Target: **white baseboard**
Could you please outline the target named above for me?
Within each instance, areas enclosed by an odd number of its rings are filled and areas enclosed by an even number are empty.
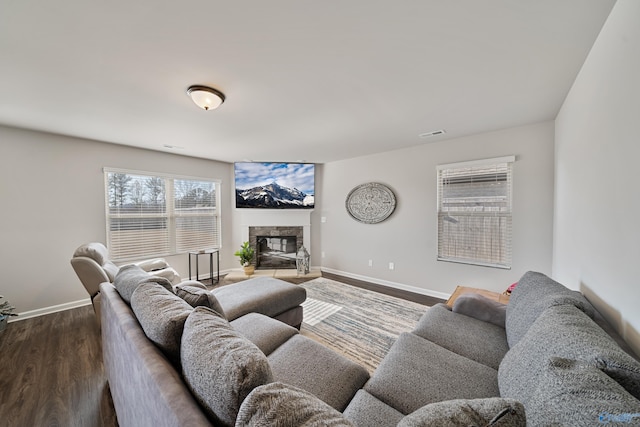
[[[342,271],[331,269],[332,268],[322,267],[321,270],[325,272],[350,278],[368,282],[415,293],[446,300],[451,296],[451,294],[420,288],[413,286],[384,280],[360,275]]]
[[[14,322],[28,319],[67,310],[89,305],[91,304],[91,298],[87,298],[81,300],[38,309],[24,312],[18,314],[18,316],[10,317],[9,322]]]

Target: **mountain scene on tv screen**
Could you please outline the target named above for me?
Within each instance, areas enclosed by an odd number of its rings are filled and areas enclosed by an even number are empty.
[[[314,207],[314,195],[309,195],[295,188],[291,188],[279,185],[275,181],[270,184],[247,189],[236,189],[236,208],[252,208],[283,209],[290,208],[305,209]]]

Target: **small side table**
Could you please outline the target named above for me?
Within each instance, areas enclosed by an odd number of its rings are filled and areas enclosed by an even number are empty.
[[[192,256],[195,256],[195,271],[196,281],[199,277],[199,265],[198,261],[200,255],[209,255],[210,276],[211,284],[215,284],[219,283],[219,249],[207,249],[205,250],[193,251],[189,251],[188,255],[189,257],[189,280],[191,280],[192,274],[192,264],[191,262]],[[216,257],[216,272],[217,276],[214,282],[213,263],[214,253]]]
[[[455,300],[461,295],[467,293],[476,293],[495,301],[505,304],[509,303],[509,296],[507,295],[483,289],[468,287],[461,286],[457,286],[455,290],[447,301],[446,304],[451,307],[452,307]]]

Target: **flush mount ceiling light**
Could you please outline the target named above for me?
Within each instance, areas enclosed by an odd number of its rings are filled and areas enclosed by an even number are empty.
[[[212,110],[217,108],[225,101],[225,95],[221,92],[215,89],[206,86],[194,85],[187,89],[187,93],[196,105],[205,110]]]

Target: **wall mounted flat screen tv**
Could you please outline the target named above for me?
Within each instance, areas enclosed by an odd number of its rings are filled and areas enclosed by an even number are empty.
[[[315,165],[308,163],[245,162],[239,162],[234,165],[235,178],[236,208],[281,209],[313,209],[315,192]]]

